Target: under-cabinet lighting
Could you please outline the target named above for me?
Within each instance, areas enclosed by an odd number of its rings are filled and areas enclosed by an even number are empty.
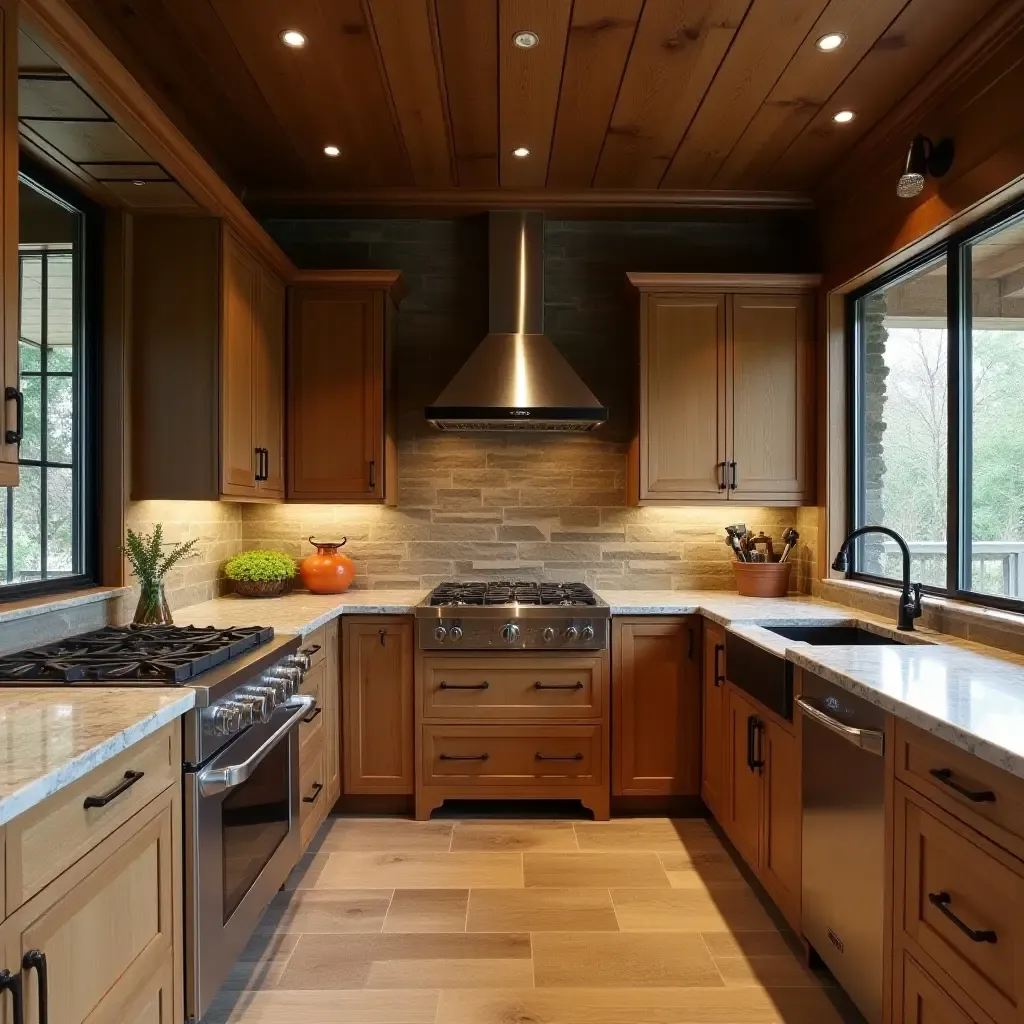
[[[301,32],[295,29],[288,29],[281,32],[280,37],[281,41],[287,46],[293,48],[301,48],[305,46],[308,38]]]
[[[521,159],[529,156],[531,151],[526,147],[518,147],[512,151],[514,156]]]
[[[832,118],[835,123],[842,124],[846,124],[852,122],[856,116],[854,111],[850,110],[841,110],[834,114]]]
[[[324,153],[329,157],[338,157],[341,151],[339,147],[332,144],[324,146]]]
[[[832,52],[842,47],[846,41],[846,36],[840,32],[834,32],[821,36],[815,43],[816,48],[823,52]]]
[[[513,37],[513,42],[516,47],[524,49],[529,49],[535,47],[539,42],[539,36],[535,32],[528,30],[522,30],[515,33]]]

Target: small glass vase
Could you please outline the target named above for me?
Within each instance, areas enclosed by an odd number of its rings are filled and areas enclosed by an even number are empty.
[[[132,626],[165,625],[173,624],[172,616],[165,596],[163,580],[153,584],[143,584],[138,602],[132,622]]]

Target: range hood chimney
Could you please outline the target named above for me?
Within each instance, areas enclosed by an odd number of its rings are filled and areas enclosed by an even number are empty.
[[[571,431],[588,431],[605,422],[609,414],[543,332],[543,214],[538,212],[500,211],[489,213],[489,331],[433,405],[425,409],[427,420],[443,431],[469,431],[515,429]]]

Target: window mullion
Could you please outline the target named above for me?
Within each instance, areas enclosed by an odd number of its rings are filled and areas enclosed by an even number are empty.
[[[954,241],[949,246],[947,256],[947,450],[947,545],[946,590],[949,595],[956,595],[964,585],[963,568],[965,555],[969,560],[969,544],[965,552],[962,512],[967,504],[969,485],[963,474],[963,445],[964,433],[962,427],[965,410],[963,382],[966,366],[963,357],[964,326],[963,279],[962,267],[964,256],[964,250]]]

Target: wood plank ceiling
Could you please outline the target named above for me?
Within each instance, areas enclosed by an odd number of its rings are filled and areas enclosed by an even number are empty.
[[[70,0],[76,10],[233,186],[260,194],[308,198],[382,188],[699,190],[712,189],[812,192],[868,131],[994,8],[1000,0],[287,0]],[[279,40],[284,29],[297,29],[308,38],[304,48],[290,49]],[[846,36],[843,47],[826,54],[815,41],[834,31]],[[526,28],[538,34],[539,44],[526,50],[513,45],[514,34]],[[831,120],[843,108],[857,114],[847,125]],[[327,143],[341,148],[337,159],[323,155]]]

